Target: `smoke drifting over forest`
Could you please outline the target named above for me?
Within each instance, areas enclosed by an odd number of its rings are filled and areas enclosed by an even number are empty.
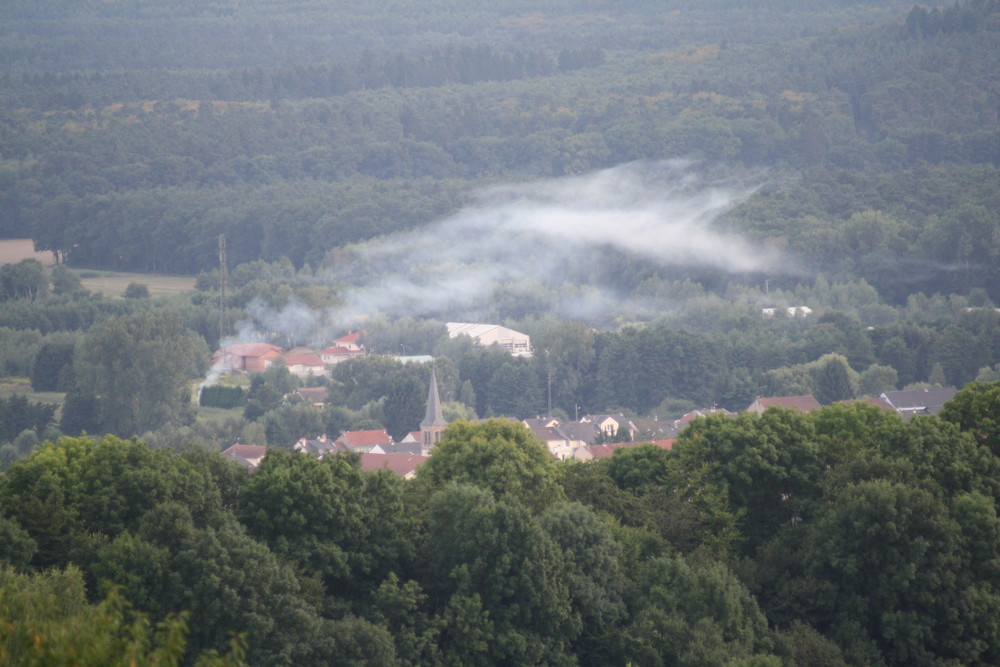
[[[760,182],[748,183],[749,178],[707,179],[691,161],[633,163],[586,175],[487,188],[477,192],[471,203],[454,215],[416,231],[386,237],[346,249],[321,279],[336,287],[343,304],[332,312],[313,312],[294,300],[278,312],[254,302],[249,308],[253,321],[244,323],[238,339],[254,339],[253,330],[273,332],[289,340],[317,342],[377,314],[459,320],[491,318],[497,288],[530,299],[533,292],[558,293],[554,315],[595,322],[626,312],[647,316],[663,308],[663,303],[651,304],[614,285],[602,265],[612,253],[621,261],[645,261],[661,267],[698,267],[736,273],[788,270],[789,263],[776,252],[752,243],[738,235],[717,230],[712,224],[725,210],[749,197]]]
[[[611,251],[666,266],[708,267],[733,273],[772,270],[781,262],[776,253],[753,244],[739,236],[715,230],[712,223],[722,212],[751,195],[754,187],[745,183],[707,181],[686,160],[651,163],[634,163],[582,176],[494,187],[479,192],[472,203],[453,216],[418,231],[380,239],[352,249],[333,271],[330,279],[337,285],[350,285],[342,292],[346,303],[337,318],[349,321],[375,312],[413,316],[448,313],[450,318],[473,317],[487,309],[497,285],[507,284],[567,290],[567,300],[560,308],[578,317],[612,302],[621,305],[623,297],[611,285],[602,284],[594,269]]]

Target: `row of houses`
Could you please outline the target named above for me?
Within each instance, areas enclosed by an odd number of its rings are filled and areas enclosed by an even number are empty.
[[[286,351],[277,345],[261,342],[230,344],[216,351],[213,356],[213,369],[221,373],[239,373],[262,372],[280,359],[292,374],[302,378],[315,377],[329,377],[331,368],[338,363],[367,354],[360,342],[362,332],[352,332],[332,341],[328,347],[318,351],[305,347],[296,347]],[[446,326],[449,337],[469,336],[475,344],[488,347],[495,345],[515,356],[531,356],[530,336],[496,324],[448,322]]]
[[[226,346],[216,351],[213,356],[213,369],[222,373],[239,373],[262,372],[266,370],[273,364],[280,361],[295,375],[302,378],[313,377],[329,377],[330,368],[337,364],[366,354],[359,342],[361,332],[353,332],[335,340],[327,347],[318,352],[306,347],[297,347],[287,351],[276,345],[262,342],[252,343],[237,343]]]
[[[906,420],[918,415],[934,415],[941,411],[945,403],[953,398],[958,390],[954,387],[930,387],[884,392],[878,397],[845,400],[838,403],[847,404],[861,402],[873,405],[887,412],[895,412]],[[761,414],[770,407],[780,407],[797,409],[806,412],[821,409],[820,403],[811,395],[799,396],[759,397],[748,407],[746,411]]]
[[[668,420],[628,417],[622,414],[585,415],[577,422],[565,422],[553,417],[528,419],[521,421],[557,460],[586,461],[609,457],[617,448],[648,444],[670,450],[678,434],[694,419],[710,415],[733,417],[737,414],[720,408],[713,408],[691,411],[677,419]],[[331,454],[352,453],[360,455],[362,470],[388,469],[406,478],[412,477],[419,465],[429,457],[447,424],[442,415],[435,373],[432,368],[424,417],[419,430],[409,433],[398,443],[384,430],[346,431],[330,441],[325,434],[313,439],[302,438],[291,447],[295,451],[321,458]],[[919,414],[936,414],[958,391],[953,387],[884,392],[879,398],[855,399],[898,414],[907,419]],[[822,407],[812,395],[773,397],[757,397],[745,411],[760,414],[773,406],[811,412]],[[238,444],[222,453],[253,471],[266,456],[266,447]]]

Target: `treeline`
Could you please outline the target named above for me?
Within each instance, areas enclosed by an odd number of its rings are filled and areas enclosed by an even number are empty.
[[[941,415],[906,421],[866,405],[829,407],[809,415],[789,410],[695,420],[670,451],[651,446],[629,447],[602,461],[558,465],[521,425],[498,421],[453,424],[412,482],[385,471],[364,474],[352,457],[314,458],[273,449],[253,476],[198,447],[177,455],[118,438],[64,439],[47,445],[0,476],[0,551],[2,600],[23,600],[27,587],[44,588],[44,577],[66,577],[65,590],[35,597],[24,609],[3,608],[5,654],[83,643],[109,630],[89,627],[70,637],[42,634],[34,646],[12,643],[29,619],[50,618],[56,623],[79,605],[80,572],[90,601],[100,600],[109,583],[135,609],[153,619],[189,613],[187,656],[227,648],[233,632],[245,638],[248,664],[477,665],[501,664],[898,665],[941,662],[994,665],[1000,640],[994,622],[1000,603],[994,567],[1000,547],[996,505],[999,438],[992,417],[1000,400],[998,385],[974,385],[960,393]]]
[[[606,57],[600,47],[568,47],[551,54],[540,51],[501,51],[486,44],[436,47],[422,54],[377,55],[371,50],[364,51],[356,60],[289,66],[266,66],[210,72],[190,71],[168,74],[135,70],[122,72],[8,73],[0,78],[4,91],[0,103],[10,108],[30,108],[42,111],[61,111],[89,106],[101,108],[122,103],[141,103],[148,100],[194,99],[239,102],[267,102],[339,96],[358,91],[386,88],[420,88],[493,81],[510,81],[532,77],[541,77],[602,65]]]
[[[614,412],[665,419],[712,405],[742,411],[758,396],[813,394],[824,404],[907,387],[956,386],[998,379],[1000,364],[1000,313],[983,289],[968,296],[910,295],[905,306],[888,306],[868,283],[826,283],[764,290],[736,282],[714,289],[695,282],[647,278],[637,292],[645,307],[664,313],[657,318],[595,329],[590,323],[560,320],[552,315],[567,294],[537,286],[520,300],[492,296],[492,318],[531,335],[533,358],[515,358],[499,348],[483,348],[464,338],[450,339],[441,320],[377,317],[368,319],[363,342],[371,356],[337,364],[329,377],[310,380],[327,388],[327,407],[321,409],[292,395],[302,382],[281,365],[251,378],[249,387],[205,389],[201,404],[232,408],[231,416],[216,425],[195,422],[190,383],[205,377],[211,351],[220,347],[217,276],[205,273],[198,278],[199,292],[172,300],[58,295],[0,302],[0,371],[29,379],[34,390],[67,392],[58,427],[64,434],[110,432],[173,447],[195,436],[206,442],[247,441],[287,448],[299,438],[362,428],[386,428],[397,440],[416,428],[423,416],[430,366],[396,361],[395,354],[431,355],[448,420],[496,416],[526,418],[548,413],[549,405],[565,420],[580,414]],[[231,270],[229,318],[288,349],[301,344],[321,350],[331,338],[323,319],[339,304],[336,292],[316,283],[312,272],[298,271],[287,261],[271,263],[257,261]],[[275,330],[277,313],[294,309],[295,330]],[[519,293],[519,286],[498,285],[498,294]],[[785,315],[788,309],[812,309],[810,314]],[[624,317],[630,305],[608,316]],[[33,431],[36,440],[51,431]]]

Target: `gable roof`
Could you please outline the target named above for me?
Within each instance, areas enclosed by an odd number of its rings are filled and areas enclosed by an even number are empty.
[[[319,367],[325,367],[325,365],[321,358],[316,354],[312,352],[305,352],[301,353],[284,355],[285,364],[289,366],[295,365]]]
[[[343,432],[336,441],[350,448],[360,448],[392,443],[392,437],[383,429],[381,430],[349,431]]]
[[[820,409],[822,405],[811,395],[802,395],[798,396],[759,397],[748,407],[748,411],[758,405],[761,411],[765,410],[770,407],[777,407],[792,408],[807,412]]]
[[[530,428],[535,427],[548,427],[561,425],[561,421],[557,418],[553,417],[539,417],[537,418],[530,418],[522,420],[524,424]]]
[[[597,424],[592,423],[574,422],[571,422],[553,427],[563,436],[568,440],[591,444],[597,439],[601,432]]]
[[[384,454],[364,453],[360,455],[360,466],[363,471],[372,472],[387,468],[401,477],[410,477],[422,463],[426,461],[429,457],[405,453],[388,453]]]
[[[614,450],[620,447],[624,443],[610,443],[612,444],[590,445],[584,448],[591,454],[593,459],[601,459],[610,458],[613,454]]]
[[[301,387],[294,392],[305,400],[315,403],[324,403],[328,396],[328,388],[324,386],[318,387]]]
[[[333,342],[342,345],[352,344],[356,344],[359,339],[361,335],[361,332],[351,332],[334,340]]]
[[[257,468],[262,460],[267,454],[267,446],[242,444],[237,443],[223,451],[222,455],[229,460],[238,463],[243,466],[252,470]]]
[[[229,355],[241,357],[263,357],[267,356],[272,357],[280,356],[283,352],[281,347],[267,343],[259,342],[257,343],[234,343],[218,350],[214,354],[216,357],[224,355]]]
[[[554,443],[565,444],[567,439],[560,431],[558,427],[537,426],[533,427],[528,427],[531,432],[536,439],[548,445]]]
[[[919,414],[937,414],[942,408],[944,403],[954,397],[958,390],[954,387],[937,387],[883,392],[881,397],[889,402],[897,412]]]

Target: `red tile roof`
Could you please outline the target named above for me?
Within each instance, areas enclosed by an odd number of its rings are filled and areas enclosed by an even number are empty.
[[[393,441],[385,430],[367,430],[365,431],[346,431],[339,436],[336,440],[347,446],[353,448],[373,447],[376,445],[389,443]]]
[[[352,344],[356,344],[361,335],[361,332],[352,332],[334,340],[335,343]]]
[[[321,358],[314,353],[299,353],[301,354],[287,355],[284,358],[286,365],[319,366],[323,366],[325,365]]]
[[[404,453],[377,454],[369,453],[360,454],[360,465],[362,470],[371,472],[386,468],[400,476],[404,477],[415,471],[417,467],[430,457]]]
[[[281,347],[267,343],[236,343],[216,351],[215,356],[219,356],[226,354],[242,357],[280,356],[283,351]]]
[[[599,459],[610,458],[616,449],[622,446],[622,443],[615,443],[613,444],[591,445],[586,447],[587,451],[592,455],[593,459]]]
[[[241,444],[235,444],[222,452],[222,455],[228,457],[259,458],[265,455],[267,451],[267,446]]]
[[[822,405],[811,395],[802,395],[800,396],[764,397],[758,397],[757,401],[762,408],[777,407],[794,408],[806,412],[820,409]]]

